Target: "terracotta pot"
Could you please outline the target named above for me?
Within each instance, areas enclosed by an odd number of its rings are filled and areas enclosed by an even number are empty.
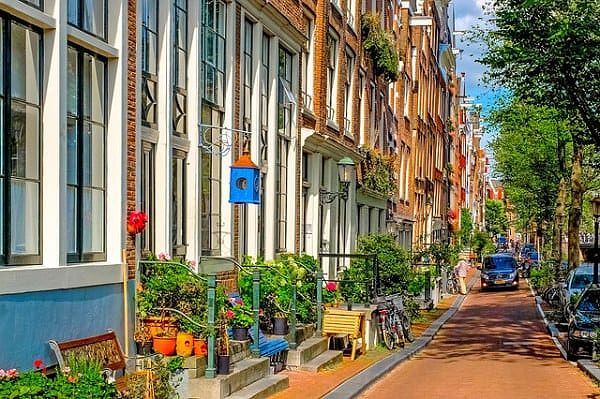
[[[178,331],[178,327],[177,320],[173,317],[167,316],[163,317],[157,316],[148,316],[143,320],[143,324],[149,328],[149,332],[153,337],[159,335],[166,335],[175,337]]]
[[[187,357],[191,356],[193,352],[193,337],[191,333],[178,332],[176,339],[176,352],[178,356]]]
[[[207,356],[208,349],[207,345],[207,341],[204,339],[194,339],[194,355],[197,356],[202,357]]]
[[[157,352],[162,354],[166,356],[173,356],[176,352],[176,337],[175,336],[171,337],[153,337],[153,349]]]

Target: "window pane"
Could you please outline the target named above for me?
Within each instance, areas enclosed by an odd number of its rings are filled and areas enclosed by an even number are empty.
[[[15,179],[11,179],[11,241],[10,250],[12,255],[37,255],[39,252],[39,186],[37,182],[29,182]]]
[[[79,0],[69,0],[68,3],[68,22],[71,24],[75,25],[79,25],[79,21],[78,17],[79,11]]]
[[[147,47],[147,65],[146,72],[157,75],[157,39],[156,35],[152,33],[148,33],[148,37],[147,38],[148,42]]]
[[[11,146],[10,150],[11,162],[11,175],[21,177],[32,179],[38,179],[39,173],[39,110],[35,107],[30,106],[14,101],[13,100],[11,110],[11,120],[12,124],[11,135]]]
[[[83,221],[82,226],[82,250],[84,253],[95,252],[104,252],[104,191],[84,188],[82,191],[82,205],[81,209]]]
[[[39,104],[39,44],[40,38],[38,34],[33,32],[18,24],[12,22],[11,29],[12,40],[11,45],[11,84],[12,88],[11,92],[12,96],[22,99],[34,104]]]
[[[67,252],[71,254],[77,252],[77,187],[69,186],[67,188],[67,232]]]
[[[82,151],[82,172],[83,176],[82,183],[85,186],[92,186],[98,188],[104,188],[104,127],[85,123],[82,141],[83,146]]]
[[[104,23],[105,9],[104,0],[80,0],[83,4],[83,14],[82,29],[97,36],[104,37]]]
[[[67,184],[77,184],[78,158],[78,152],[77,148],[78,142],[77,121],[72,118],[67,118]]]
[[[84,54],[83,59],[83,86],[84,108],[84,117],[92,120],[96,122],[104,123],[104,63],[91,55],[87,54]]]
[[[67,99],[67,112],[73,115],[78,115],[78,109],[77,105],[78,97],[78,89],[77,85],[78,79],[78,71],[77,52],[73,47],[68,47],[67,56],[67,86],[68,90]]]

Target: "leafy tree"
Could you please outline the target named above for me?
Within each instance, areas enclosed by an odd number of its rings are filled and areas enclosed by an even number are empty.
[[[486,230],[490,233],[495,236],[499,234],[506,235],[508,228],[508,220],[506,215],[506,211],[504,205],[502,201],[496,200],[486,200],[486,212],[485,216]]]
[[[468,208],[462,208],[460,215],[461,220],[460,229],[457,235],[459,239],[460,246],[471,246],[471,237],[473,230],[473,223],[470,211]]]
[[[565,120],[569,121],[573,150],[570,180],[571,188],[571,205],[569,209],[569,261],[571,265],[578,263],[579,255],[578,237],[582,214],[582,206],[585,187],[583,176],[583,160],[586,143],[600,147],[600,59],[600,36],[597,31],[600,24],[600,3],[596,0],[495,0],[488,3],[489,20],[494,25],[489,29],[483,29],[479,32],[487,45],[487,51],[480,61],[490,67],[489,76],[491,80],[510,90],[515,97],[533,103],[553,106],[563,114]]]
[[[495,247],[492,241],[487,232],[477,231],[473,235],[471,244],[472,248],[477,255],[478,259],[481,260],[481,257],[486,254],[494,251]]]

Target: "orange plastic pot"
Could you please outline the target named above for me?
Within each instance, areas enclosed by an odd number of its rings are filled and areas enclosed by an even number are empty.
[[[176,352],[178,356],[187,357],[191,356],[194,350],[193,343],[193,337],[191,333],[178,332],[176,339]]]
[[[176,352],[176,337],[153,337],[153,349],[157,352],[162,354],[166,356],[173,356]]]
[[[204,339],[194,339],[194,355],[200,357],[207,356],[208,349],[207,346],[207,341]]]

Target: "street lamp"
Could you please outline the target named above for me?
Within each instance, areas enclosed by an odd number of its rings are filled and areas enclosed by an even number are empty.
[[[592,208],[592,212],[594,223],[594,252],[593,285],[598,286],[598,263],[599,259],[598,242],[598,232],[600,220],[600,195],[597,194],[591,201]]]
[[[337,162],[340,187],[340,191],[335,192],[331,192],[324,189],[320,189],[319,195],[319,200],[321,205],[327,204],[333,202],[338,197],[346,201],[348,197],[349,186],[354,177],[354,171],[355,163],[350,157],[344,157]]]

